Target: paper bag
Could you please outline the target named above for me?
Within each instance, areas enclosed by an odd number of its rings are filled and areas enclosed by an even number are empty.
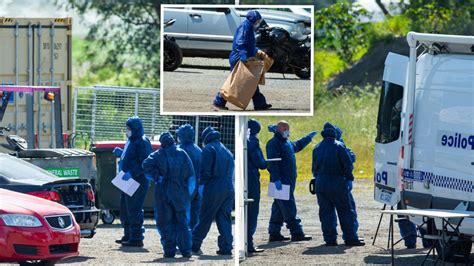
[[[264,61],[264,70],[262,75],[259,81],[259,85],[265,85],[265,73],[269,71],[274,62],[275,61],[264,52],[260,50],[259,50],[256,56],[259,59]]]
[[[264,66],[264,62],[260,60],[250,60],[245,63],[238,62],[220,90],[221,95],[225,100],[242,109],[246,109],[257,88],[258,84],[263,72]]]

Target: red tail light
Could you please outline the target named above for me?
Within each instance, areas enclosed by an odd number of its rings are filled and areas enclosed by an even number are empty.
[[[60,202],[61,200],[61,198],[58,192],[52,191],[36,191],[34,192],[28,192],[27,194],[31,195],[45,199],[56,202]]]
[[[92,189],[88,189],[87,192],[87,197],[89,201],[94,202],[95,202],[95,197],[94,193]]]

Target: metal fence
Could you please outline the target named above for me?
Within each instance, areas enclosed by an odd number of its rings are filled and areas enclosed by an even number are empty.
[[[97,141],[125,140],[125,121],[131,116],[138,115],[143,121],[145,133],[150,139],[157,140],[159,136],[162,132],[169,131],[174,135],[177,128],[181,125],[187,123],[191,124],[196,129],[196,143],[201,146],[201,133],[208,126],[212,126],[221,132],[221,138],[223,143],[234,153],[235,138],[234,125],[235,118],[230,116],[165,116],[159,115],[160,105],[160,94],[159,89],[153,88],[143,88],[108,86],[96,86],[92,87],[74,87],[73,141],[72,145],[74,146],[76,140],[83,138],[90,143],[94,143]]]

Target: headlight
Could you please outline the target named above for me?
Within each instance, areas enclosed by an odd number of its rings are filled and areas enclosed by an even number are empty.
[[[4,222],[7,226],[29,227],[41,227],[42,225],[40,221],[35,217],[30,215],[12,214],[2,214],[0,217]]]
[[[302,22],[300,22],[296,24],[295,27],[291,33],[291,35],[306,35],[306,28],[304,23]]]

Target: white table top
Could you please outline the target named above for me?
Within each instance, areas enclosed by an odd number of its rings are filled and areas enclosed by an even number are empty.
[[[404,209],[400,210],[383,210],[380,212],[393,215],[403,215],[422,216],[432,218],[442,218],[446,219],[453,218],[463,218],[474,217],[474,212],[470,211],[455,210],[433,209]]]

